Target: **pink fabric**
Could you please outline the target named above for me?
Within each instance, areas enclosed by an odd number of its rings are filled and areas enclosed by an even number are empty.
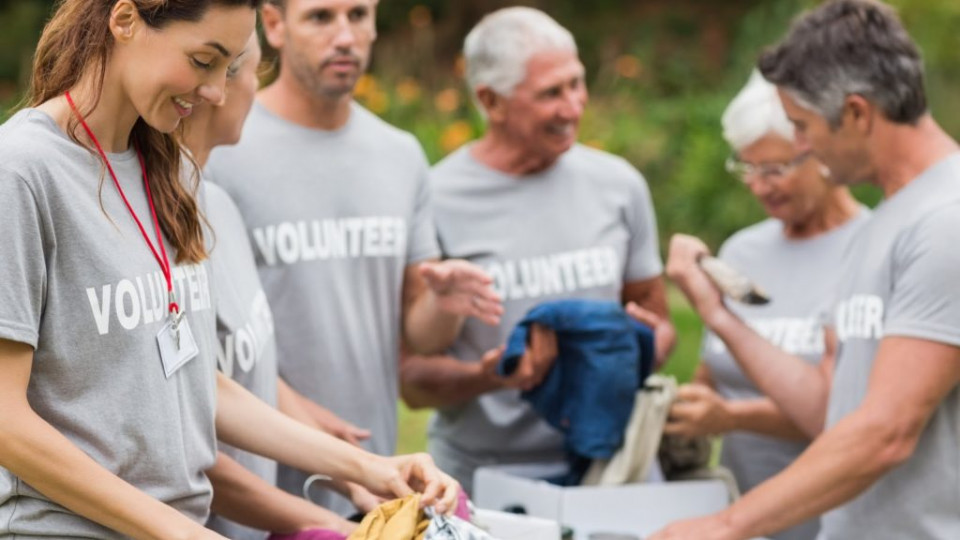
[[[461,489],[459,492],[457,506],[455,510],[454,515],[466,521],[471,521],[469,506],[469,501],[466,492]]]
[[[346,540],[346,536],[337,532],[321,529],[310,529],[290,534],[278,534],[274,533],[269,536],[268,540]]]

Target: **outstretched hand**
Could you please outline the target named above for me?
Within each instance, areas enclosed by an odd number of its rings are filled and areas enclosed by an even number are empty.
[[[419,272],[427,286],[434,294],[441,310],[453,314],[474,317],[490,325],[498,325],[503,312],[502,301],[492,288],[492,279],[482,268],[465,260],[451,259],[452,260],[423,262],[419,267]]]

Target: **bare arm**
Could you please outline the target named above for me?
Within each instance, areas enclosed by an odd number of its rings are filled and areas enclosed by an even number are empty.
[[[849,501],[867,489],[885,474],[910,458],[929,420],[947,394],[960,383],[960,348],[915,338],[889,337],[882,340],[871,375],[867,395],[859,408],[818,437],[800,457],[784,471],[753,490],[724,512],[709,517],[676,524],[654,536],[652,540],[685,539],[743,539],[766,535],[797,524]]]
[[[487,354],[482,362],[463,362],[449,355],[416,355],[405,352],[401,353],[400,374],[400,385],[401,397],[410,408],[444,407],[462,404],[488,392],[505,388],[503,382],[492,370],[490,364],[500,359],[500,349]]]
[[[312,528],[322,528],[348,534],[357,526],[332,512],[300,497],[296,497],[266,482],[220,451],[215,466],[206,472],[214,488],[212,511],[218,515],[245,526],[260,530],[279,533],[292,533]]]
[[[480,362],[462,362],[450,355],[421,356],[402,353],[400,371],[402,397],[412,408],[450,406],[466,402],[488,392],[507,388],[527,390],[538,385],[549,371],[557,355],[556,334],[550,329],[537,323],[529,327],[528,344],[518,363],[516,370],[510,376],[502,377],[496,371],[504,351],[504,346],[486,352]]]
[[[766,398],[743,400],[729,400],[725,399],[708,386],[698,383],[682,385],[678,390],[677,400],[671,407],[667,423],[663,433],[691,438],[701,436],[721,435],[731,431],[748,431],[764,435],[791,440],[805,440],[809,438],[787,418],[772,401]]]
[[[654,330],[656,353],[656,368],[661,367],[666,361],[672,351],[676,341],[676,332],[670,320],[664,279],[660,276],[646,280],[632,282],[624,284],[621,294],[622,303],[627,306],[628,313],[649,326]]]
[[[456,482],[437,468],[430,457],[425,454],[390,457],[377,456],[289,418],[260,400],[223,374],[217,373],[218,392],[216,426],[219,439],[236,447],[303,470],[362,485],[375,494],[382,496],[401,497],[416,491],[422,492],[421,505],[435,505],[441,512],[454,509],[458,489]]]
[[[732,418],[732,427],[729,431],[748,431],[768,436],[797,441],[807,441],[811,438],[792,422],[790,418],[786,416],[774,402],[768,398],[750,400],[735,400],[727,402]]]
[[[404,274],[403,291],[403,335],[406,346],[412,351],[425,354],[438,354],[452,344],[461,330],[466,317],[471,316],[493,325],[498,324],[502,309],[500,300],[491,287],[492,280],[484,271],[474,264],[461,260],[451,260],[441,261],[432,260],[406,267]]]
[[[788,354],[762,337],[728,310],[723,303],[719,292],[698,266],[697,257],[708,253],[705,245],[695,238],[676,234],[671,242],[667,273],[681,289],[708,328],[720,338],[748,377],[768,396],[794,424],[810,437],[814,437],[823,430],[833,366],[833,348],[828,345],[826,354],[818,366],[812,366],[799,357]]]
[[[359,428],[340,418],[334,413],[295,391],[282,378],[278,378],[278,409],[285,414],[305,424],[322,430],[338,438],[358,446],[361,441],[369,439],[371,434],[368,430]]]
[[[330,411],[297,392],[285,382],[282,378],[278,378],[278,409],[284,414],[306,425],[323,431],[333,436],[359,447],[361,442],[369,438],[371,434],[368,430],[361,429],[343,420]],[[323,483],[328,487],[333,489],[347,498],[360,510],[366,512],[371,510],[382,502],[380,498],[375,496],[359,484],[338,480],[330,480]]]
[[[674,405],[671,409],[669,417],[664,429],[665,433],[689,437],[720,435],[730,431],[747,431],[788,440],[809,440],[808,436],[804,433],[768,398],[744,400],[726,400],[716,392],[715,384],[708,365],[701,361],[696,370],[691,384],[679,387],[679,397],[688,403]]]
[[[0,465],[54,501],[82,516],[125,535],[140,539],[209,539],[222,537],[207,530],[173,509],[132,486],[101,466],[34,412],[28,402],[26,393],[32,369],[33,351],[28,345],[0,339],[0,441]]]
[[[798,357],[785,352],[762,337],[727,310],[710,316],[711,322],[706,324],[723,340],[731,354],[750,379],[780,408],[785,415],[811,439],[823,431],[834,362],[833,348],[828,346],[827,351],[815,367]]]

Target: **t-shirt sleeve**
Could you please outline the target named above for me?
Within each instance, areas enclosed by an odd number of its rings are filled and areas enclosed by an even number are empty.
[[[960,268],[960,252],[956,245],[956,231],[960,230],[960,203],[955,203],[941,208],[928,216],[916,226],[898,239],[893,249],[893,287],[885,314],[885,335],[911,337],[960,346],[960,282],[956,279]]]
[[[416,182],[416,192],[413,212],[408,230],[407,257],[407,264],[412,264],[426,260],[440,257],[440,252],[430,198],[429,169],[426,159],[417,145],[420,154]]]
[[[650,192],[647,183],[640,173],[629,166],[631,172],[629,201],[630,205],[626,213],[626,222],[630,232],[624,278],[625,282],[641,281],[659,276],[664,269],[660,257],[656,215],[652,204]]]
[[[40,323],[46,289],[46,269],[41,219],[36,198],[25,181],[17,174],[0,169],[0,199],[3,203],[3,210],[0,214],[0,231],[4,231],[4,237],[0,244],[0,321],[0,338],[25,343],[35,348],[38,344]]]

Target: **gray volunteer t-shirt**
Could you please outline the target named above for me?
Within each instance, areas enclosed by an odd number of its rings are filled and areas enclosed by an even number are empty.
[[[0,230],[4,231],[0,255],[0,338],[25,343],[35,348],[27,399],[36,412],[99,464],[141,490],[202,523],[208,514],[211,490],[203,471],[213,465],[215,454],[214,420],[216,343],[213,299],[208,263],[174,266],[174,287],[199,348],[199,355],[166,379],[156,337],[167,320],[166,284],[158,264],[108,175],[98,191],[103,173],[99,158],[68,139],[47,114],[32,108],[19,112],[0,128]],[[121,537],[55,504],[9,471],[0,468],[0,537],[113,538]],[[136,153],[129,151],[108,156],[134,210],[151,232],[150,214]],[[175,252],[167,245],[172,265]]]
[[[354,103],[348,123],[336,132],[310,129],[283,120],[256,103],[237,146],[214,150],[206,170],[211,180],[224,187],[236,203],[248,228],[263,286],[274,313],[281,376],[295,389],[356,425],[372,430],[373,435],[366,447],[379,454],[393,454],[396,441],[398,385],[398,362],[403,274],[407,265],[439,256],[429,205],[426,158],[414,137],[387,124]],[[278,485],[299,495],[307,475],[281,466]],[[338,505],[334,508],[344,514],[351,508],[328,497],[317,497],[318,502]]]
[[[661,273],[655,216],[646,182],[638,172],[623,159],[577,144],[546,171],[524,177],[509,176],[483,165],[470,155],[470,145],[457,151],[435,166],[431,174],[438,233],[445,256],[466,259],[483,266],[494,279],[494,288],[502,297],[505,311],[499,326],[495,327],[470,319],[450,352],[464,362],[479,362],[484,352],[501,345],[528,310],[542,302],[564,298],[584,298],[619,301],[623,284],[657,277]],[[441,409],[430,427],[430,449],[441,468],[454,475],[469,490],[474,469],[481,464],[548,460],[562,457],[562,437],[548,425],[520,398],[517,390],[492,392],[462,406]]]
[[[852,247],[834,311],[839,348],[826,422],[831,426],[859,407],[867,391],[875,356],[883,336],[911,337],[960,347],[960,254],[956,246],[960,228],[960,152],[937,163],[876,208]],[[822,540],[858,538],[932,540],[960,538],[960,389],[954,388],[937,407],[909,460],[888,473],[856,499],[822,516]]]
[[[210,252],[211,269],[218,288],[216,311],[219,342],[218,369],[271,406],[277,406],[277,357],[272,314],[258,276],[256,266],[244,223],[234,203],[222,188],[205,181],[203,187],[206,216],[213,230],[213,247]],[[219,443],[219,449],[271,485],[276,483],[277,465],[274,461]],[[241,526],[216,515],[212,515],[207,525],[228,538],[235,540],[263,540],[268,533]]]
[[[720,258],[751,277],[772,297],[771,303],[761,306],[750,306],[734,301],[727,301],[728,308],[769,341],[789,353],[800,357],[811,364],[818,365],[824,350],[822,308],[833,299],[839,277],[836,269],[857,233],[868,220],[869,211],[862,207],[857,215],[835,229],[808,239],[792,240],[784,235],[782,221],[769,219],[740,231],[725,242],[719,251]],[[726,434],[723,440],[721,463],[732,471],[741,490],[748,491],[783,470],[806,448],[807,444],[739,431]],[[717,392],[727,400],[747,400],[761,398],[763,394],[742,371],[721,340],[713,333],[707,332],[703,339],[702,358],[710,370]],[[769,538],[777,540],[813,540],[819,528],[816,519]]]

